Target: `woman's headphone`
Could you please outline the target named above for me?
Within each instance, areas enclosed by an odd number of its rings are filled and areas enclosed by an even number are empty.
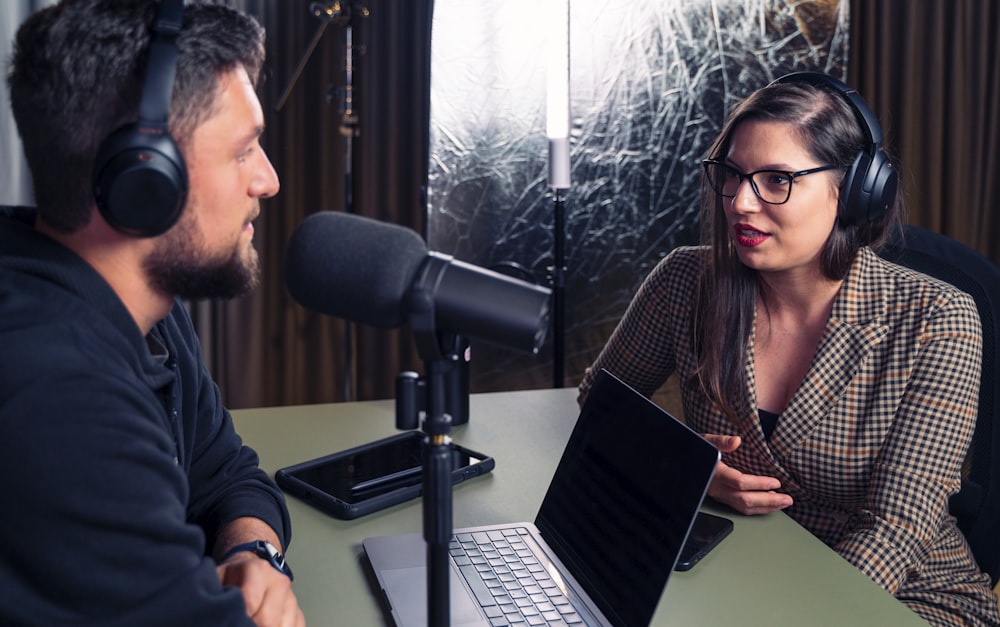
[[[898,174],[882,147],[883,133],[876,117],[857,91],[829,75],[815,72],[796,72],[777,79],[770,84],[787,83],[805,83],[817,86],[826,86],[838,93],[851,107],[870,140],[868,146],[858,152],[850,169],[842,182],[839,218],[843,224],[862,224],[877,220],[886,214],[894,202],[898,185]]]

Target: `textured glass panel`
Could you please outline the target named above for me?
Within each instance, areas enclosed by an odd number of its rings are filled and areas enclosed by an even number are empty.
[[[848,1],[633,0],[617,3],[571,0],[570,26],[571,186],[565,197],[565,385],[575,385],[610,334],[645,274],[673,247],[698,242],[697,197],[701,160],[722,124],[727,110],[751,91],[792,70],[820,70],[844,79],[848,50]],[[511,268],[547,285],[553,263],[554,199],[547,182],[547,141],[545,135],[546,42],[549,25],[544,22],[543,0],[436,0],[432,38],[431,149],[428,198],[428,240],[431,248],[486,267]],[[472,350],[472,391],[484,391],[552,386],[552,337],[541,355],[533,357],[475,344]]]

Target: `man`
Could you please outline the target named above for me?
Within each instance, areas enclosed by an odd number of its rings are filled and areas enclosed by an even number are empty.
[[[257,454],[243,446],[204,365],[191,323],[178,298],[234,297],[254,287],[258,273],[252,222],[260,212],[259,199],[275,195],[280,185],[258,142],[264,119],[254,88],[263,57],[263,31],[253,19],[221,6],[187,6],[177,41],[176,77],[169,107],[169,130],[185,162],[189,189],[178,219],[163,234],[137,234],[115,227],[97,204],[91,176],[99,146],[116,128],[137,120],[157,4],[151,0],[68,0],[32,15],[19,29],[8,75],[12,107],[33,179],[37,210],[0,217],[0,491],[5,501],[0,523],[0,624],[159,625],[304,625],[281,555],[291,536],[283,495],[258,466]]]

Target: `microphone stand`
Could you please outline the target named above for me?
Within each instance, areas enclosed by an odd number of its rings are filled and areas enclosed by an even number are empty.
[[[449,546],[453,533],[453,519],[451,478],[453,459],[452,441],[448,435],[452,425],[452,416],[448,411],[448,398],[455,398],[454,389],[459,379],[454,371],[460,367],[465,340],[461,335],[437,331],[435,318],[434,295],[448,262],[431,256],[418,273],[410,297],[410,322],[417,350],[425,363],[426,379],[422,384],[414,373],[402,373],[397,379],[397,428],[405,430],[414,428],[420,410],[417,392],[422,385],[425,393],[423,430],[426,435],[423,444],[423,533],[427,548],[427,606],[429,627],[446,627],[450,626]]]
[[[427,545],[428,625],[445,627],[450,625],[449,554],[453,520],[451,483],[452,461],[452,443],[448,435],[451,425],[451,416],[445,412],[445,379],[447,371],[453,367],[453,362],[446,359],[436,359],[427,361],[427,406],[423,429],[426,434],[424,443],[423,492],[423,516],[424,538]]]
[[[426,379],[422,379],[414,372],[402,372],[397,378],[396,412],[397,428],[401,430],[415,429],[422,407],[424,417],[422,429],[425,434],[422,450],[423,520],[423,533],[427,548],[427,592],[428,626],[433,627],[446,627],[450,624],[449,547],[453,532],[453,519],[451,481],[453,459],[452,441],[448,435],[452,424],[452,417],[448,411],[448,401],[455,378],[453,371],[459,367],[459,356],[463,340],[460,336],[416,334],[418,346],[433,344],[438,357],[425,360]],[[417,393],[422,391],[424,395],[422,400]],[[446,349],[450,339],[451,348]]]

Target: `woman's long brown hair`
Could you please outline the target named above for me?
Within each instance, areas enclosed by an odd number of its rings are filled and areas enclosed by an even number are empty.
[[[755,309],[760,287],[757,272],[745,266],[737,256],[723,207],[724,198],[713,191],[702,175],[701,241],[711,249],[697,291],[692,321],[698,365],[689,384],[697,386],[732,421],[737,422],[737,402],[745,390],[747,347],[754,322]],[[711,158],[724,159],[728,156],[732,136],[738,125],[748,121],[781,122],[790,126],[817,163],[839,165],[838,185],[850,168],[857,154],[867,146],[868,139],[851,106],[838,94],[823,87],[800,83],[772,84],[756,92],[736,106],[708,153]],[[865,224],[845,225],[837,219],[821,254],[821,269],[825,276],[837,280],[845,277],[861,246],[878,247],[899,224],[902,207],[902,194],[897,193],[895,203],[882,218]]]

